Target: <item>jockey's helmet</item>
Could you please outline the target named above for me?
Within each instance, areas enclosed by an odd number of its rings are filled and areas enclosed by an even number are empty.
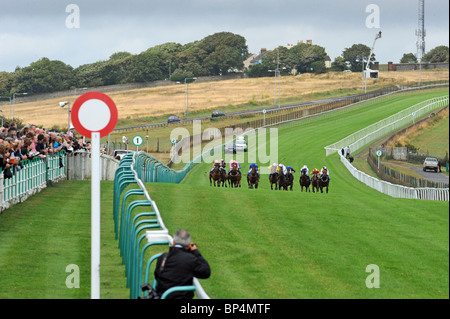
[[[325,166],[322,168],[325,170],[327,170],[327,167]]]

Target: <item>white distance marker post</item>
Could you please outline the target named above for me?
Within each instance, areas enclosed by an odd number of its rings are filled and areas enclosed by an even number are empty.
[[[137,136],[134,136],[132,140],[133,144],[137,147],[137,151],[139,151],[139,146],[142,145],[143,141],[143,138],[139,135],[135,135]]]
[[[91,138],[91,230],[91,299],[100,299],[100,210],[100,182],[101,178],[100,159],[100,138],[109,134],[115,126],[118,116],[116,107],[113,101],[105,94],[98,92],[88,92],[77,99],[74,104],[72,111],[72,122],[76,130],[84,136]]]
[[[91,135],[91,158],[92,162],[91,167],[92,167],[91,180],[91,299],[100,299],[100,153],[100,132],[93,132]]]

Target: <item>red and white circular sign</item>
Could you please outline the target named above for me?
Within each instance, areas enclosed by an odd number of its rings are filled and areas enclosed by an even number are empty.
[[[80,134],[91,139],[91,133],[95,132],[99,132],[101,137],[108,135],[114,128],[118,119],[118,113],[117,108],[113,100],[105,94],[100,92],[87,92],[79,97],[74,103],[71,112],[71,120],[74,127]]]

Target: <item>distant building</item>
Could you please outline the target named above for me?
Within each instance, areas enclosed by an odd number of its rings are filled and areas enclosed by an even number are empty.
[[[244,60],[244,64],[245,68],[249,68],[251,65],[255,65],[261,63],[263,59],[267,53],[267,49],[262,47],[259,54],[250,54],[249,58],[245,61]]]
[[[244,69],[247,69],[251,66],[249,65],[254,65],[254,61],[257,56],[257,54],[255,54],[251,53],[251,55],[250,53],[248,57],[244,62]]]

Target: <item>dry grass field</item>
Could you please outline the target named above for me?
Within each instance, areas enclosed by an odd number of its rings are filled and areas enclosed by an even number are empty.
[[[275,91],[273,77],[269,77],[193,83],[189,84],[189,112],[198,111],[233,105],[237,106],[247,103],[258,104],[273,103]],[[118,108],[119,119],[126,119],[136,120],[140,118],[173,114],[183,114],[185,107],[185,84],[174,84],[169,86],[111,92],[107,94],[115,101]],[[333,72],[321,75],[305,74],[297,76],[281,77],[279,94],[281,101],[295,100],[300,101],[311,99],[311,95],[328,94],[338,95],[347,92],[357,93],[361,91],[363,82],[360,73],[338,73]],[[23,103],[16,101],[14,117],[21,118],[26,125],[31,123],[48,128],[54,127],[67,128],[67,108],[60,108],[57,103],[68,100],[74,102],[75,96],[66,97]],[[417,82],[419,78],[419,71],[407,71],[403,72],[381,72],[379,79],[367,79],[367,89],[370,90],[393,84],[405,85],[411,82]],[[423,82],[448,79],[449,75],[448,69],[443,71],[422,71],[421,78]],[[6,117],[8,113],[6,103],[3,107]]]

